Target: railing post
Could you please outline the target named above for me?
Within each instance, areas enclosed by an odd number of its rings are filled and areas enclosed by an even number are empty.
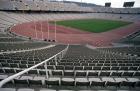
[[[61,54],[62,58],[64,57],[63,52],[64,54],[64,50]]]
[[[56,57],[55,55],[54,60],[57,61],[57,56]]]
[[[58,60],[60,60],[60,54],[59,52],[57,59]]]
[[[57,56],[54,57],[55,63],[57,66]]]
[[[47,66],[47,62],[45,62],[45,66],[46,78],[48,78]]]
[[[61,52],[59,55],[59,60],[61,60]]]

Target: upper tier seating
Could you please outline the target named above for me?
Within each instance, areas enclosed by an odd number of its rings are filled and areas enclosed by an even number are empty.
[[[0,0],[1,5],[0,3],[0,9],[3,10],[25,10],[40,11],[38,10],[47,11],[81,11],[81,10],[85,12],[91,11],[92,9],[88,7],[81,7],[78,5],[74,3],[70,3],[58,2],[54,2],[43,0],[45,1],[41,0],[32,0],[34,1],[30,0],[2,0],[1,2]],[[6,7],[7,6],[9,7]]]
[[[9,10],[13,10],[13,2],[12,4],[11,0],[1,0],[0,3],[1,10],[2,9]]]
[[[41,0],[1,0],[0,3],[0,9],[3,10],[25,10],[40,11],[40,10],[43,11],[70,11],[91,12],[106,13],[115,13],[130,14],[130,13],[133,14],[138,14],[140,13],[140,9],[138,8],[114,8],[99,6],[101,7],[97,6],[89,7],[85,7],[81,5],[76,4],[71,2],[71,3],[60,2]]]

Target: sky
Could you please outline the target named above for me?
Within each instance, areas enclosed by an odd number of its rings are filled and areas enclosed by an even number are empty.
[[[118,8],[123,7],[123,3],[126,2],[131,1],[135,1],[134,7],[140,7],[140,0],[82,0],[82,2],[95,3],[93,4],[102,5],[104,6],[105,2],[111,2],[111,7],[115,7]],[[64,0],[67,1],[77,1],[81,2],[81,0]]]

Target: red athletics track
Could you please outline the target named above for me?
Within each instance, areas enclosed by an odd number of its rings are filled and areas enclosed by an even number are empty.
[[[88,44],[99,47],[106,46],[111,46],[112,43],[117,41],[124,37],[137,31],[140,30],[140,22],[135,22],[135,23],[116,29],[107,32],[99,33],[92,33],[75,29],[62,26],[56,26],[57,32],[56,39],[58,43],[75,44]],[[11,31],[17,34],[25,36],[34,38],[36,37],[35,26],[33,22],[27,22],[29,23],[25,23],[17,25],[11,28]],[[37,23],[36,21],[37,38],[37,39],[41,39],[48,39],[48,25],[47,21],[43,21],[42,24],[42,26],[43,36],[42,35],[41,28],[41,24],[39,20]],[[49,39],[53,40],[54,38],[54,25],[50,24],[52,25],[49,25],[50,31],[49,35],[50,37]]]

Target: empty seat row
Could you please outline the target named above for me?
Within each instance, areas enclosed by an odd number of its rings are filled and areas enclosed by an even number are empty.
[[[58,77],[56,76],[63,77],[65,76],[70,77],[92,77],[105,76],[110,77],[108,76],[112,77],[113,75],[113,77],[117,76],[118,77],[140,77],[140,72],[138,71],[68,71],[54,70],[53,71],[47,70],[49,71],[41,70],[30,70],[30,71],[26,73],[28,74],[43,75],[46,75],[46,71],[49,76],[53,76]],[[19,69],[10,69],[6,68],[4,69],[0,69],[0,74],[5,74],[3,73],[8,74],[14,74],[19,72],[23,70]]]
[[[50,76],[54,76],[58,77],[56,76],[65,77],[63,76],[70,77],[86,77],[84,78],[89,77],[96,77],[100,76],[98,77],[102,76],[101,77],[103,76],[110,77],[108,76],[113,77],[139,77],[140,76],[140,72],[124,72],[118,71],[120,72],[112,71],[113,72],[105,71],[87,71],[89,72],[85,71],[74,71],[76,72],[72,71],[63,71],[65,72],[61,71],[51,71]]]
[[[108,64],[106,63],[110,64],[115,63],[126,65],[128,63],[140,63],[140,61],[137,59],[133,59],[129,60],[123,59],[119,60],[121,59],[108,60],[110,59],[104,59],[100,60],[102,59],[96,60],[94,58],[92,59],[89,58],[88,60],[88,57],[86,61],[83,57],[83,59],[68,59],[58,60],[58,63],[73,63],[71,62],[78,63],[90,63],[103,64]],[[55,60],[54,61],[50,61],[50,62],[54,62]]]
[[[57,78],[59,77],[55,78],[54,77],[48,78],[46,79],[45,77],[41,77],[37,76],[33,77],[27,76],[20,76],[22,77],[17,77],[17,78],[8,83],[17,85],[17,86],[21,84],[24,85],[29,86],[36,85],[45,86],[43,85],[47,86],[50,85],[54,86],[52,85],[62,86],[60,85],[67,86],[99,86],[104,87],[111,86],[120,87],[124,86],[133,87],[137,86],[138,88],[140,85],[140,80],[137,78],[117,78],[107,77],[97,78],[99,77],[90,78],[86,79],[88,78]]]
[[[84,62],[78,62],[74,61],[72,62],[57,62],[57,65],[73,65],[77,66],[75,65],[80,66],[133,66],[137,64],[139,67],[140,65],[140,63],[135,62],[137,63],[128,63],[130,62],[126,63],[103,63],[89,62],[90,61]],[[56,65],[55,62],[47,62],[48,65],[53,65],[51,64]]]
[[[47,69],[54,70],[123,70],[128,71],[126,70],[139,71],[140,69],[140,67],[138,66],[69,66],[71,65],[67,66],[59,65],[60,66],[47,65]],[[30,62],[29,64],[25,64],[11,63],[0,63],[0,67],[5,67],[12,68],[10,67],[15,68],[28,68],[38,63],[39,63],[39,61],[37,62],[33,63],[35,62]],[[42,65],[36,68],[40,69],[44,69],[46,68]]]
[[[12,63],[11,64],[7,63],[1,63],[0,66],[1,67],[16,68],[28,68],[35,65],[35,64],[24,64]],[[37,68],[41,69],[44,69],[44,66],[40,66]],[[40,62],[36,62],[36,65],[38,63]]]
[[[33,59],[29,58],[31,59],[27,58],[26,59],[21,57],[18,55],[18,57],[15,57],[11,58],[11,56],[6,56],[8,57],[4,56],[5,58],[6,59],[1,58],[0,61],[2,63],[17,63],[21,64],[19,63],[24,64],[33,64],[37,62],[40,62],[40,60],[45,60],[43,58],[39,59],[41,58],[31,58]]]
[[[125,71],[130,70],[134,70],[132,71],[140,70],[139,66],[74,66],[70,65],[72,66],[68,65],[70,66],[65,66],[61,65],[57,66],[48,65],[47,68],[51,70],[127,70]]]

